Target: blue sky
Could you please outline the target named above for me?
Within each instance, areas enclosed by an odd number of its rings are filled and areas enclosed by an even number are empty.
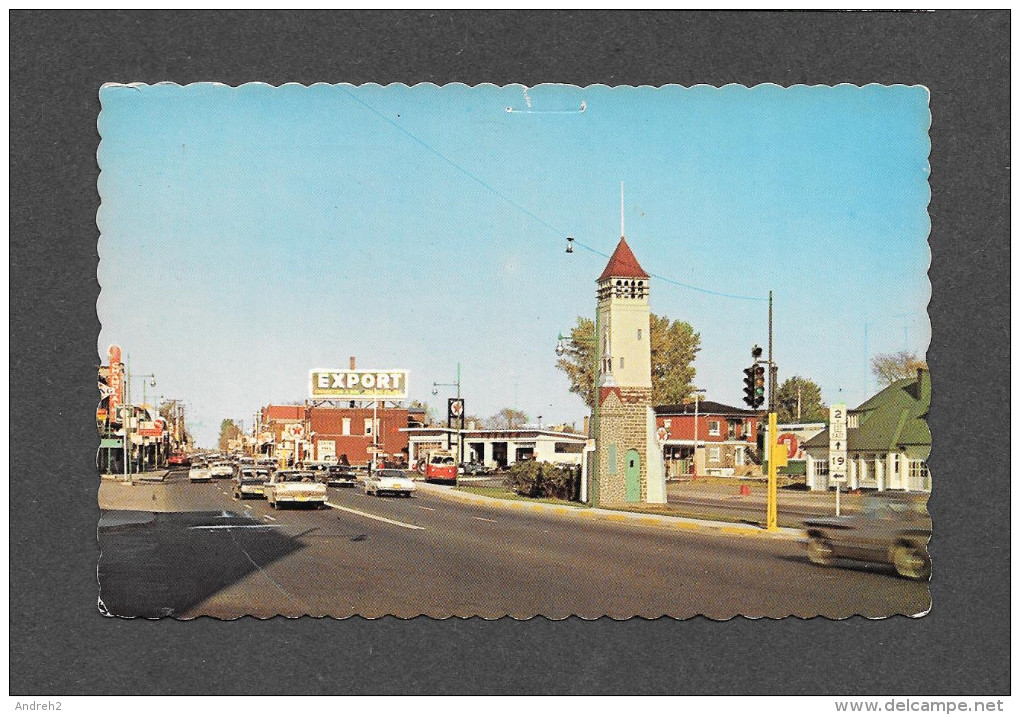
[[[265,403],[305,399],[309,368],[346,366],[352,354],[360,367],[407,368],[412,397],[443,405],[446,395],[431,396],[432,382],[453,383],[459,361],[468,412],[485,416],[512,405],[545,422],[580,422],[585,409],[555,365],[555,336],[595,310],[595,281],[620,237],[620,181],[626,183],[626,239],[652,279],[652,311],[691,323],[702,337],[695,381],[713,399],[738,406],[751,344],[767,344],[767,291],[775,299],[775,356],[782,379],[798,374],[820,383],[825,401],[860,404],[876,386],[867,369],[867,355],[907,349],[923,354],[929,342],[928,95],[924,87],[629,87],[404,85],[224,86],[104,86],[100,130],[99,354],[121,344],[135,374],[156,374],[155,394],[185,400],[199,444],[212,445],[224,416],[246,421]],[[584,245],[568,256],[564,250],[568,234]]]

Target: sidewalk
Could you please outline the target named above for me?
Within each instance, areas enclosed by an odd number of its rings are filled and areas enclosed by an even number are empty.
[[[736,504],[745,504],[749,507],[759,507],[763,509],[767,498],[767,488],[764,483],[748,485],[750,494],[744,495],[740,494],[740,486],[748,482],[741,481],[732,483],[688,481],[684,482],[668,482],[667,493],[670,503],[684,503],[693,500],[714,500]],[[801,490],[778,489],[777,494],[780,511],[785,507],[793,507],[816,510],[820,513],[829,514],[835,505],[835,491],[814,492]],[[845,492],[841,493],[841,506],[844,511],[851,513],[859,510],[864,495]]]
[[[803,539],[803,533],[800,529],[781,528],[771,532],[759,527],[726,522],[699,520],[682,517],[651,515],[609,509],[566,506],[536,502],[501,499],[470,493],[448,486],[417,482],[415,487],[421,491],[435,494],[440,497],[494,508],[550,514],[586,520],[597,520],[631,524],[737,536],[747,536],[791,540]]]
[[[145,482],[137,481],[130,483],[121,480],[109,479],[104,476],[98,489],[98,501],[100,509],[104,511],[151,512],[166,512],[175,510],[174,505],[169,504],[167,498],[167,489],[162,482]]]

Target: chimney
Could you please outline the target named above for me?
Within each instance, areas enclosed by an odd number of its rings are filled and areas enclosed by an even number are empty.
[[[349,369],[351,370],[355,370],[356,368],[356,360],[355,356],[350,356],[349,361]]]

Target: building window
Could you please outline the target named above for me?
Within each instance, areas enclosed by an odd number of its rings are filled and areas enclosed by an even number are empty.
[[[640,341],[642,340],[642,329],[638,328],[640,329],[637,329],[637,340]]]
[[[709,436],[720,436],[720,424],[718,420],[709,421]]]
[[[734,459],[735,465],[741,466],[745,464],[745,448],[741,446],[734,449]]]
[[[665,419],[663,425],[666,429],[670,429],[672,425],[672,423],[671,419]]]
[[[608,475],[617,475],[617,450],[615,444],[608,445],[608,453],[607,457],[608,461]]]
[[[847,415],[847,429],[853,429],[858,428],[859,424],[859,415],[855,413],[852,413]]]
[[[735,439],[736,435],[735,423],[729,422],[728,425],[728,439],[731,440]]]
[[[828,460],[815,460],[814,464],[815,474],[821,476],[827,476],[829,473],[829,464]]]
[[[351,418],[343,418],[342,423],[342,435],[346,436],[350,436],[351,432]]]
[[[716,463],[720,462],[721,456],[721,452],[720,447],[716,446],[708,447],[708,453],[709,461]]]
[[[370,418],[365,418],[364,423],[364,434],[369,436],[373,434],[373,420]]]
[[[623,369],[624,367],[624,357],[621,356],[619,360],[620,364],[620,369]]]
[[[915,480],[921,484],[927,484],[929,476],[928,468],[925,461],[921,460],[909,460],[908,467],[908,475],[911,480]]]
[[[554,452],[558,454],[571,453],[575,453],[579,454],[583,452],[584,443],[578,442],[554,442]]]

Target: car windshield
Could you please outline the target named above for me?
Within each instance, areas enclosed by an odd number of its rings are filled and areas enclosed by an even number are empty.
[[[290,482],[295,482],[314,481],[314,475],[308,472],[298,472],[285,472],[281,473],[281,481]]]
[[[448,456],[444,457],[435,457],[431,460],[433,464],[442,464],[446,465],[455,463],[453,457]]]

